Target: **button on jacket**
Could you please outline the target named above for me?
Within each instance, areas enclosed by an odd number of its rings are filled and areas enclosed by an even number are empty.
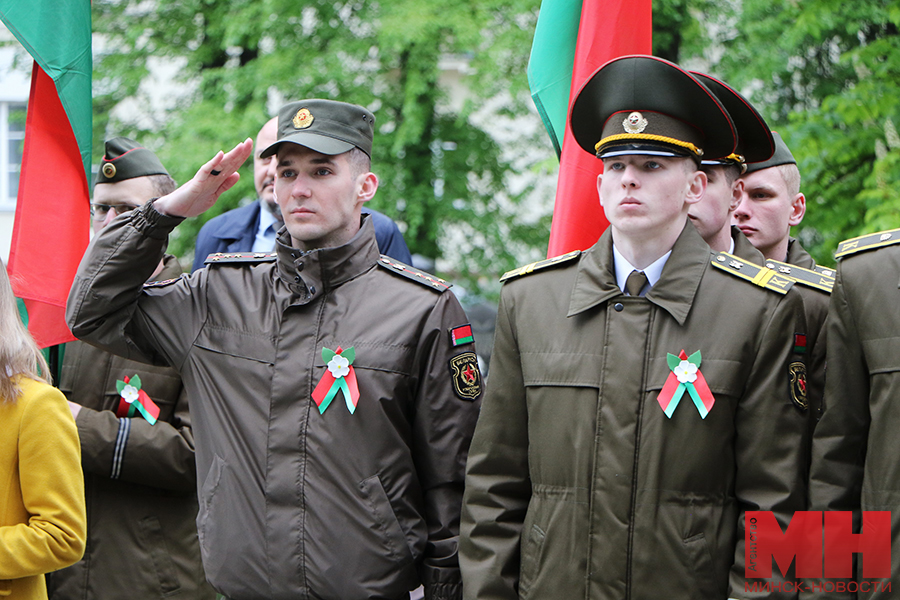
[[[400,598],[421,581],[432,599],[461,597],[456,550],[465,458],[480,402],[461,398],[455,391],[450,361],[475,349],[471,342],[453,346],[448,330],[467,323],[455,297],[378,266],[379,253],[369,219],[347,245],[303,253],[286,245],[286,233],[279,240],[276,261],[218,263],[167,285],[140,287],[162,254],[167,235],[181,219],[162,216],[149,205],[107,227],[93,243],[79,271],[69,299],[68,320],[75,334],[124,355],[176,366],[190,395],[200,492],[199,533],[206,575],[217,590],[234,599],[300,599]],[[352,415],[340,392],[322,415],[310,395],[327,371],[322,349],[336,350],[354,348],[360,401]]]
[[[801,300],[792,289],[784,295],[761,288],[710,265],[711,251],[690,223],[678,239],[658,281],[643,298],[623,295],[615,283],[611,231],[578,259],[508,281],[502,289],[489,385],[468,460],[460,553],[466,599],[567,598],[615,600],[744,598],[744,510],[772,510],[783,527],[805,504],[803,450],[806,415],[791,398],[790,369],[802,371],[802,356],[794,353],[794,334],[805,329]],[[657,400],[672,371],[666,357],[701,352],[700,369],[716,401],[704,419],[686,392],[669,419]]]
[[[80,341],[66,343],[59,387],[69,400],[83,406],[76,420],[81,444],[89,527],[85,557],[73,566],[47,575],[51,600],[103,600],[127,595],[131,600],[166,599],[214,599],[215,593],[206,581],[202,566],[196,524],[198,507],[194,446],[187,396],[179,374],[169,367],[153,366],[119,357]],[[139,375],[142,389],[161,410],[157,422],[152,426],[138,413],[132,418],[115,416],[121,399],[116,382]],[[157,281],[181,276],[182,270],[174,256],[167,255]]]

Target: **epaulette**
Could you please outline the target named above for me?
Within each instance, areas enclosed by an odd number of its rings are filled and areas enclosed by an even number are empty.
[[[831,293],[835,281],[833,276],[828,276],[813,270],[770,259],[766,259],[766,267],[799,283],[827,293]]]
[[[711,264],[715,267],[759,286],[785,295],[794,283],[792,279],[780,275],[775,271],[769,268],[756,265],[725,252],[714,253]]]
[[[395,260],[387,256],[382,255],[378,261],[378,265],[393,273],[403,276],[440,292],[444,292],[453,285],[440,278]]]
[[[513,278],[529,274],[535,271],[567,262],[575,258],[579,257],[582,251],[576,250],[571,252],[544,260],[532,263],[507,272],[499,279],[501,283]]]
[[[819,265],[815,265],[815,272],[828,277],[834,278],[836,275],[836,270],[833,268],[826,267]]]
[[[254,263],[274,261],[277,257],[277,253],[249,252],[223,253],[220,252],[209,254],[203,265],[207,265],[225,263]]]
[[[900,229],[894,229],[875,233],[849,239],[840,243],[835,254],[835,258],[840,258],[847,255],[895,244],[900,243]]]

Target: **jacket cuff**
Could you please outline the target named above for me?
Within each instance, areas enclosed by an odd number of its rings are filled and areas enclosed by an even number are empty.
[[[433,583],[425,586],[425,600],[462,600],[462,585],[459,583]]]
[[[157,211],[153,205],[158,198],[153,198],[139,209],[132,212],[131,224],[137,231],[148,238],[155,239],[165,240],[174,228],[183,221],[186,220],[182,217],[176,217],[165,215]]]

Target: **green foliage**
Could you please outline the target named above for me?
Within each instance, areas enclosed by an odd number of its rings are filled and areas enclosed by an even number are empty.
[[[448,4],[416,0],[326,2],[322,0],[94,0],[94,32],[107,50],[95,59],[95,150],[107,135],[132,135],[155,150],[179,183],[189,178],[216,150],[227,149],[256,131],[283,102],[310,97],[325,97],[365,105],[377,115],[373,169],[381,178],[380,190],[370,205],[399,221],[412,252],[439,260],[458,282],[473,291],[491,292],[487,282],[521,262],[522,254],[547,245],[548,219],[498,225],[497,201],[516,206],[530,194],[529,186],[514,194],[506,192],[511,169],[508,151],[471,117],[502,90],[510,91],[505,110],[518,115],[524,111],[525,69],[539,0],[464,0]],[[255,197],[250,162],[242,170],[242,180],[211,211],[178,227],[169,249],[188,259],[196,234],[204,221]],[[163,112],[132,117],[134,106],[150,106],[149,97],[154,91],[147,78],[154,64],[177,64],[180,90]],[[472,93],[462,104],[442,85],[443,59],[464,56],[468,71],[460,75]],[[485,231],[483,248],[462,257],[447,232],[471,229]],[[451,265],[440,261],[449,253],[456,256]],[[516,219],[514,209],[503,214]]]
[[[897,227],[900,201],[900,145],[895,124],[900,123],[900,107],[896,100],[900,94],[900,8],[891,0],[840,1],[836,0],[745,0],[735,36],[726,45],[724,57],[715,72],[738,88],[751,90],[750,97],[774,128],[781,132],[797,160],[803,178],[802,189],[807,198],[808,211],[797,233],[818,262],[833,263],[832,252],[840,240],[885,228]]]

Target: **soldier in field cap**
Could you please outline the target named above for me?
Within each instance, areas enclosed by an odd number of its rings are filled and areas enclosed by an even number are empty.
[[[733,123],[721,101],[692,75],[674,64],[651,56],[630,56],[612,60],[594,73],[575,98],[570,119],[575,139],[583,149],[604,162],[597,189],[610,226],[592,248],[523,267],[504,276],[488,387],[469,455],[460,542],[465,598],[477,599],[552,598],[643,599],[745,598],[744,510],[773,511],[783,527],[805,504],[805,475],[801,449],[806,420],[803,348],[798,342],[805,328],[802,304],[788,280],[753,265],[712,251],[688,220],[688,209],[702,197],[708,177],[699,169],[702,158],[729,156],[737,146]]]
[[[409,591],[424,584],[426,598],[456,600],[463,596],[456,552],[466,453],[480,405],[481,383],[470,325],[448,282],[380,255],[370,218],[360,208],[377,193],[378,178],[370,169],[375,116],[361,106],[314,98],[288,104],[279,111],[277,140],[260,153],[276,157],[274,193],[285,219],[274,253],[213,253],[205,268],[171,282],[142,286],[164,250],[168,235],[184,218],[199,215],[238,180],[237,169],[251,152],[251,139],[208,161],[186,185],[115,221],[93,241],[70,294],[67,315],[74,332],[116,352],[177,368],[192,396],[200,502],[198,525],[207,580],[225,597],[235,600],[408,598]]]
[[[67,397],[78,428],[85,481],[88,516],[88,542],[84,558],[73,566],[47,575],[49,596],[53,600],[102,600],[108,598],[131,598],[138,600],[170,598],[215,599],[215,592],[205,580],[196,525],[197,502],[194,445],[187,391],[175,369],[149,365],[114,355],[81,341],[66,344],[59,386]],[[177,186],[154,153],[131,139],[119,137],[107,140],[95,183],[91,205],[92,226],[96,236],[110,225],[117,216],[132,213],[154,198],[172,192]],[[181,276],[181,267],[173,255],[163,255],[143,277],[153,282]],[[143,393],[142,411],[127,402],[126,384]]]

